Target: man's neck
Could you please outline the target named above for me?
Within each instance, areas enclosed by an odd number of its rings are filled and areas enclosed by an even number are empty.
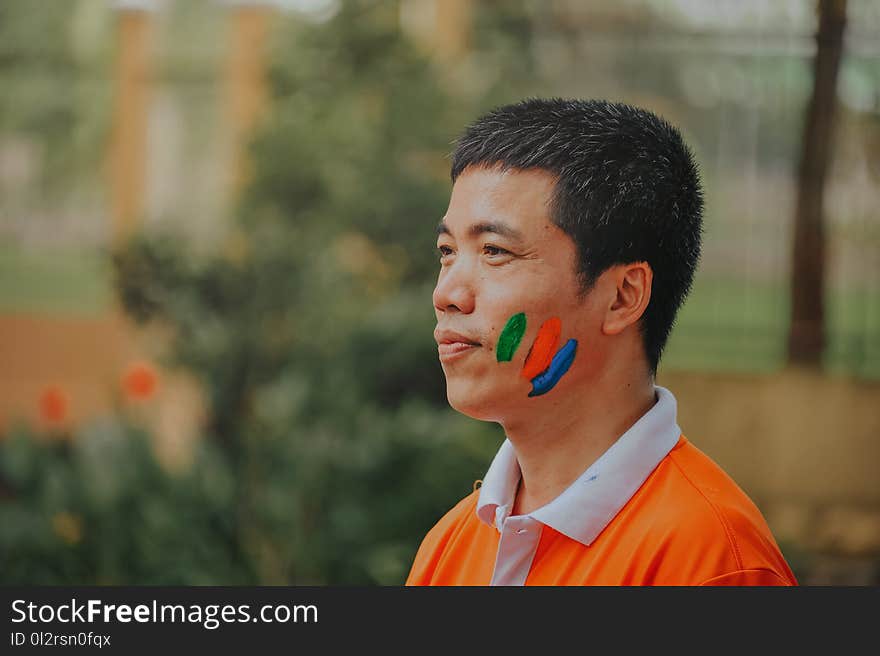
[[[638,382],[622,382],[615,386],[607,387],[599,394],[588,394],[563,400],[553,410],[540,418],[514,425],[505,425],[505,431],[515,449],[522,474],[512,511],[516,515],[531,512],[553,500],[604,453],[615,441],[656,403],[653,379],[648,378]]]

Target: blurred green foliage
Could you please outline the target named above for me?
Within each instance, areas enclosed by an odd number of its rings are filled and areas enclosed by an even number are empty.
[[[227,583],[245,582],[247,563],[235,555],[236,545],[230,538],[232,521],[228,514],[232,488],[231,478],[206,443],[197,458],[198,466],[183,477],[172,476],[156,463],[147,435],[130,424],[109,419],[95,424],[72,436],[56,435],[51,439],[39,439],[22,428],[12,431],[0,445],[0,474],[5,498],[0,508],[3,584],[92,584],[175,583],[206,584],[216,582],[212,572],[224,571]]]
[[[40,196],[52,195],[75,188],[100,164],[110,124],[111,88],[107,81],[113,43],[108,37],[110,16],[99,3],[78,1],[53,3],[50,10],[28,0],[4,0],[0,5],[0,87],[3,91],[0,103],[0,139],[14,134],[20,142],[30,138],[41,147],[37,150]]]
[[[121,416],[96,422],[70,435],[43,439],[20,427],[0,442],[0,547],[3,584],[357,584],[402,582],[420,538],[437,518],[438,508],[467,492],[484,464],[485,431],[478,425],[415,401],[388,412],[366,403],[355,411],[321,417],[309,416],[304,403],[308,380],[292,374],[263,391],[233,446],[208,437],[200,442],[191,466],[177,474],[158,465],[147,433]]]

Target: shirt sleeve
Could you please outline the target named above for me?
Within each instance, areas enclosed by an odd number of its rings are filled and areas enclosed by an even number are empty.
[[[766,569],[742,569],[717,576],[709,579],[700,584],[703,586],[791,586],[796,584],[781,576],[772,570]]]
[[[415,586],[430,585],[435,570],[448,544],[460,526],[463,514],[473,511],[478,493],[476,486],[471,494],[459,501],[457,505],[447,512],[427,534],[423,539],[418,549],[409,573],[405,582],[405,586]]]

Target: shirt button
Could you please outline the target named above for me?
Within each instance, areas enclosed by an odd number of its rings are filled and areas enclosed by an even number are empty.
[[[524,534],[528,532],[529,531],[525,528],[521,528],[516,531],[517,534]]]

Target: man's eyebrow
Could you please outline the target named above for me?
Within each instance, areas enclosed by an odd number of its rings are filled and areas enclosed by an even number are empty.
[[[518,241],[522,241],[523,237],[522,233],[504,223],[495,221],[484,221],[470,226],[467,233],[473,238],[485,233],[492,233]],[[443,220],[438,225],[436,230],[438,235],[445,234],[451,235],[451,231]]]

